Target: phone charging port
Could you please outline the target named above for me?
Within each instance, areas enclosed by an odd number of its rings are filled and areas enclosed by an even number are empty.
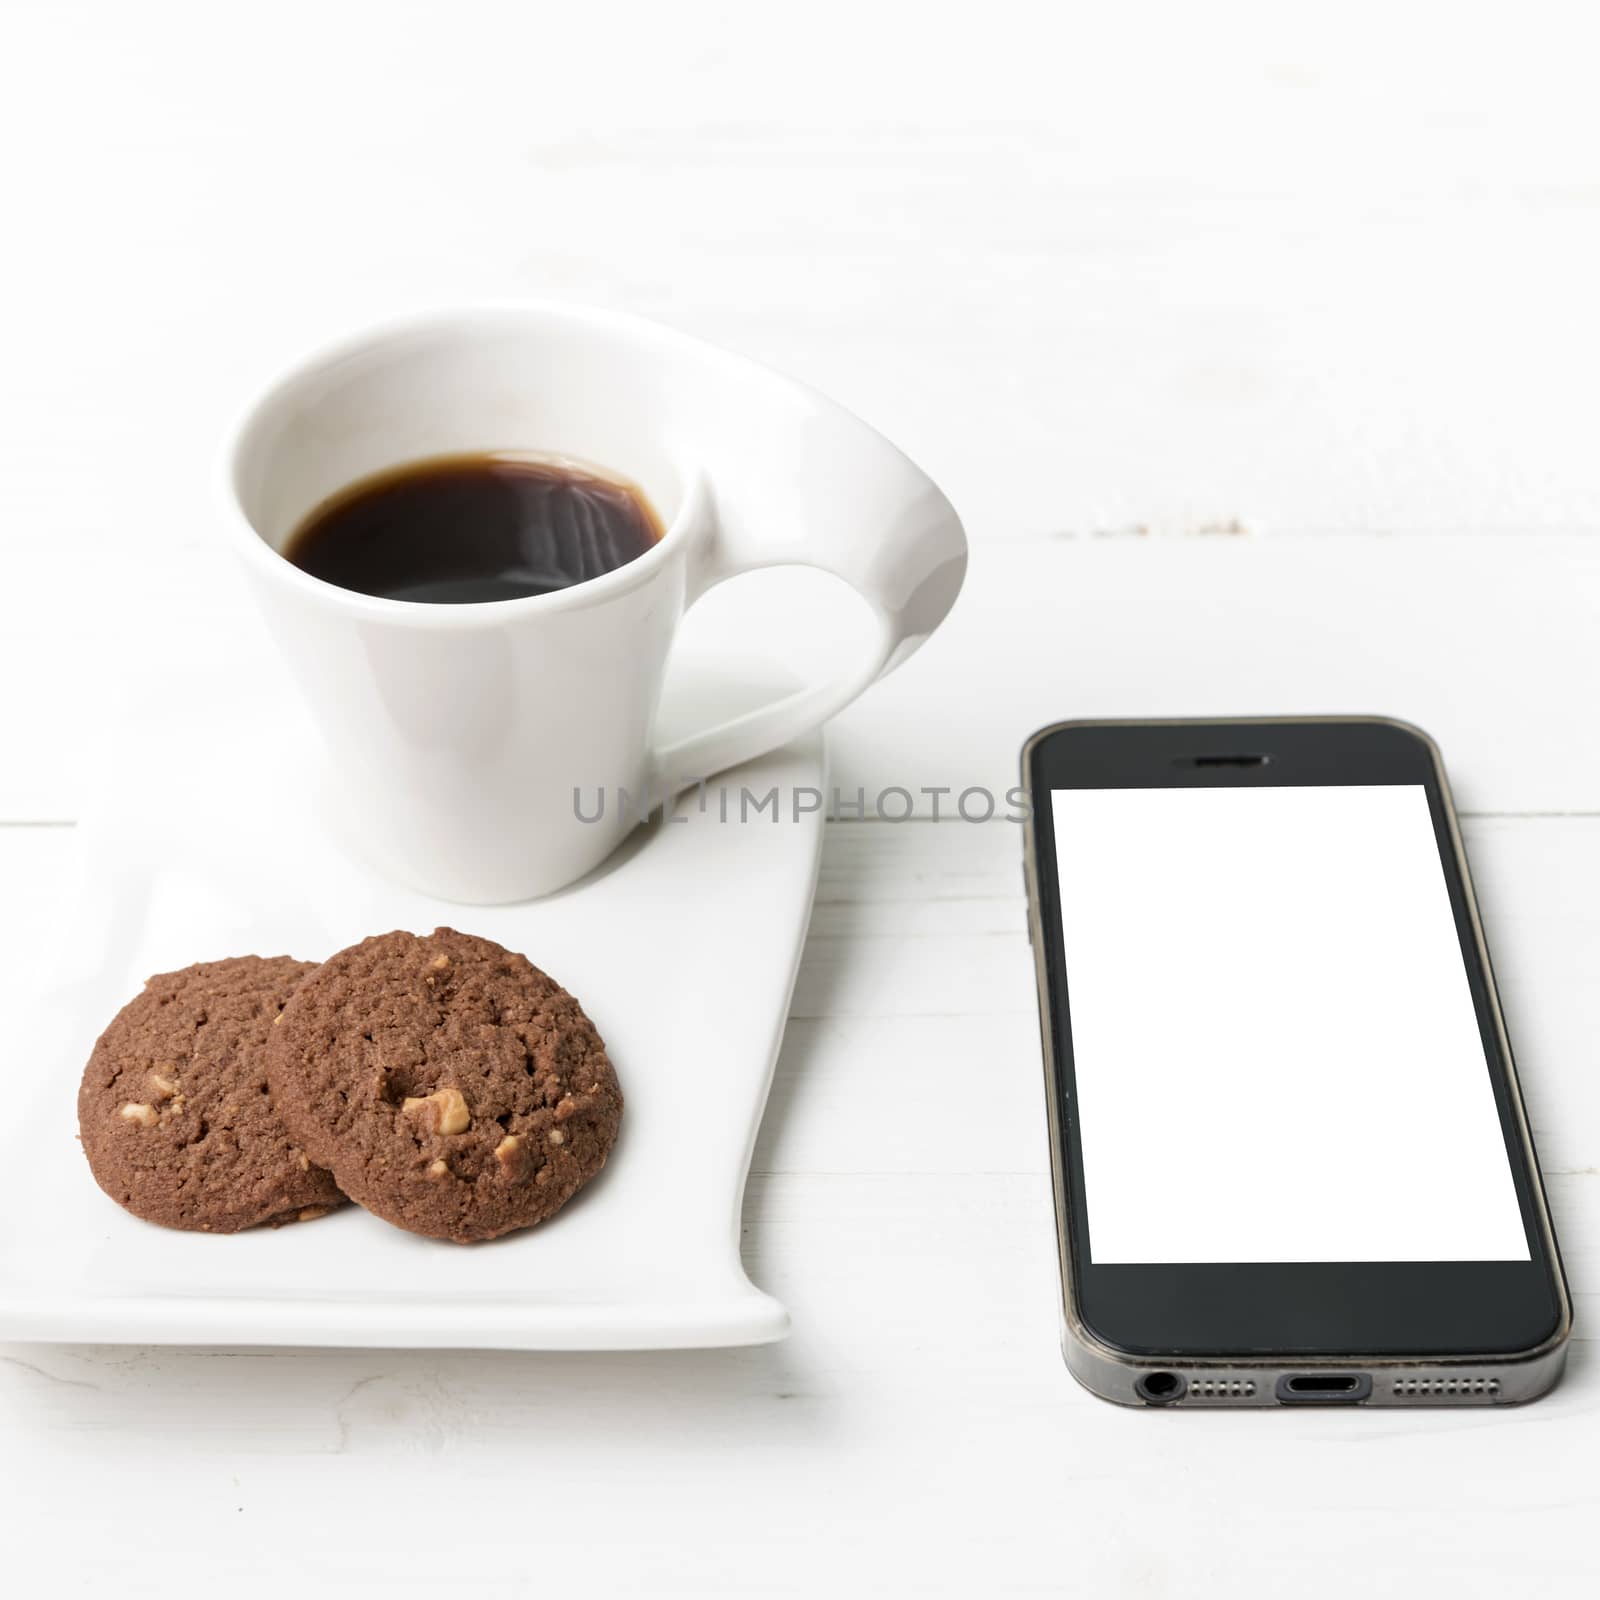
[[[1356,1404],[1370,1397],[1372,1390],[1371,1375],[1360,1373],[1307,1373],[1283,1376],[1278,1380],[1276,1399],[1282,1404]]]

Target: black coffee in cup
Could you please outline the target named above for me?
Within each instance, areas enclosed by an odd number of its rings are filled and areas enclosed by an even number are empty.
[[[640,490],[567,463],[499,453],[442,456],[407,464],[357,482],[314,510],[294,532],[283,549],[288,560],[315,577],[352,591],[385,598],[436,604],[456,604],[524,598],[565,589],[621,567],[647,552],[663,535],[660,521]]]

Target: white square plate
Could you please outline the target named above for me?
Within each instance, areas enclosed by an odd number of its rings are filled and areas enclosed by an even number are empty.
[[[540,902],[483,908],[453,906],[393,885],[335,847],[305,790],[309,756],[294,712],[268,704],[231,717],[223,740],[196,738],[193,713],[161,737],[144,728],[115,763],[116,791],[83,827],[85,871],[28,1059],[35,1097],[0,1133],[12,1202],[0,1210],[0,1338],[34,1341],[583,1349],[734,1345],[782,1338],[788,1313],[746,1279],[737,1250],[742,1190],[800,956],[820,857],[821,816],[792,817],[790,789],[826,786],[822,739],[814,737],[730,775],[730,820],[687,795],[670,821],[652,823],[584,883]],[[351,1207],[314,1223],[222,1237],[166,1230],[125,1214],[96,1187],[76,1142],[76,1085],[96,1035],[151,973],[244,952],[319,959],[369,934],[402,926],[423,933],[445,923],[519,949],[578,995],[606,1040],[627,1097],[622,1133],[602,1175],[547,1224],[488,1244],[462,1248],[409,1235]],[[787,814],[738,820],[739,785],[782,790]]]

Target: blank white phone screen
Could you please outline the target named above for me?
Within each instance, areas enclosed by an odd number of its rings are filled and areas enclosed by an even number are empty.
[[[1091,1260],[1098,1263],[1529,1260],[1529,1251],[1424,788],[1419,785],[1057,790],[1051,794]]]

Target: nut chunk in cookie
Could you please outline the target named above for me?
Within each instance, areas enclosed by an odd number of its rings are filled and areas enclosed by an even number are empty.
[[[148,979],[143,992],[122,1009],[102,1034],[85,1068],[78,1098],[80,1138],[97,1182],[117,1203],[146,1220],[181,1229],[227,1234],[262,1223],[314,1220],[343,1201],[330,1173],[313,1164],[277,1115],[268,1086],[264,1046],[285,1001],[314,965],[292,959],[249,956],[198,965]]]
[[[268,1069],[275,1101],[313,1161],[329,1167],[345,1193],[382,1218],[409,1231],[458,1242],[486,1240],[548,1219],[601,1169],[617,1136],[623,1104],[617,1078],[594,1026],[571,994],[524,958],[488,940],[441,928],[425,938],[399,931],[371,938],[333,956],[299,986],[268,1042]]]

